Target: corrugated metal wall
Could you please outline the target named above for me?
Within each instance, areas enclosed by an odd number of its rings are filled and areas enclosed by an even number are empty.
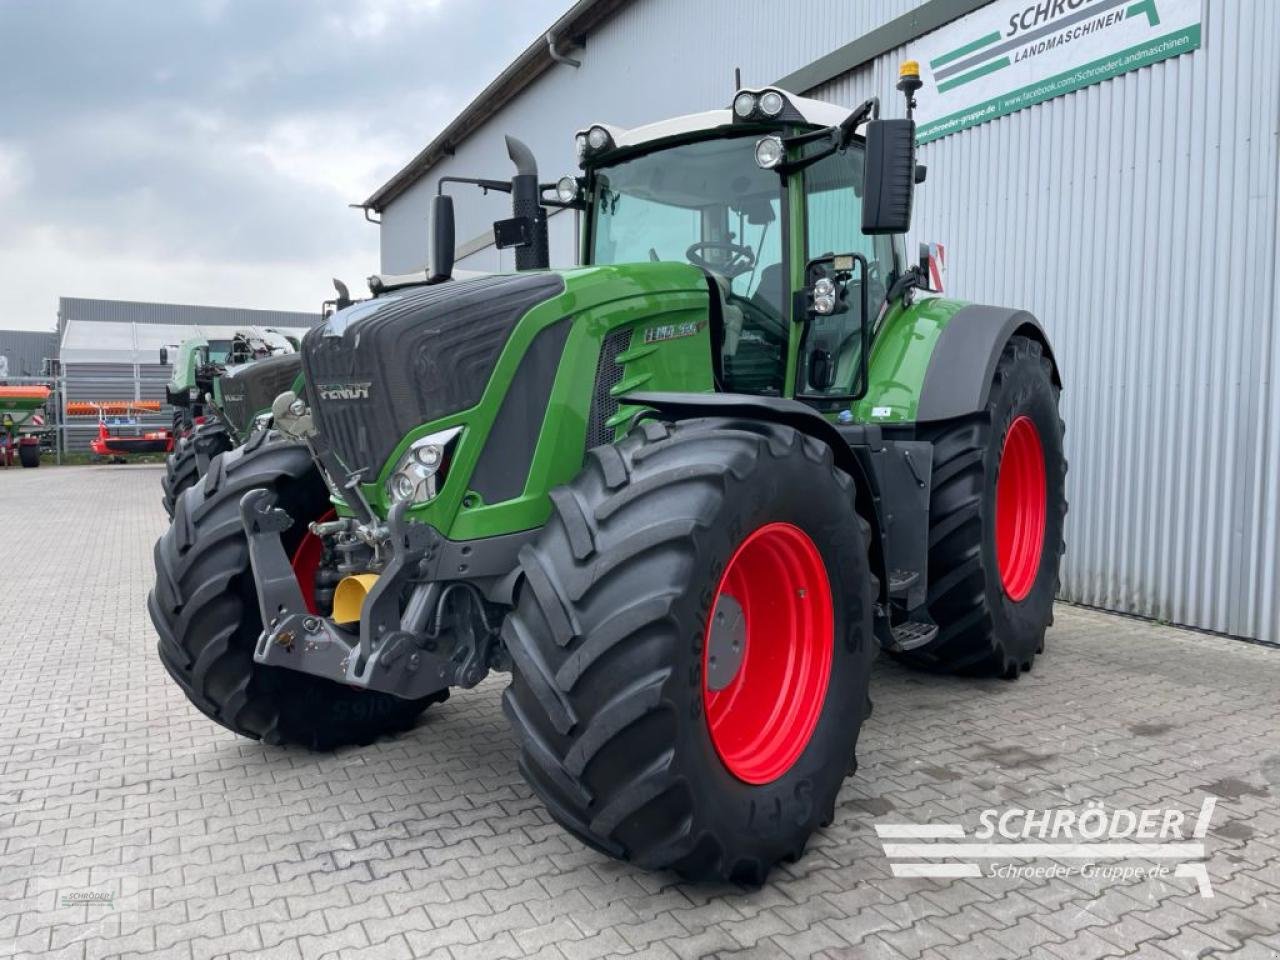
[[[42,375],[45,359],[56,357],[58,338],[55,332],[19,330],[0,330],[0,355],[8,359],[8,373],[10,377],[33,377]]]
[[[864,0],[837,4],[824,0],[795,0],[785,5],[717,0],[644,0],[631,4],[587,38],[586,50],[570,53],[583,61],[580,69],[557,64],[456,148],[456,153],[394,201],[382,215],[380,264],[384,272],[399,273],[422,269],[426,262],[430,204],[439,175],[507,177],[512,173],[502,135],[512,134],[531,146],[544,182],[575,171],[573,132],[595,121],[630,127],[689,112],[728,106],[734,93],[734,67],[740,67],[744,84],[766,85],[918,5],[916,0]],[[510,216],[510,199],[498,193],[484,197],[474,187],[454,186],[458,245],[492,231],[492,221]],[[511,268],[510,252],[502,259],[488,252],[458,264],[471,269]],[[553,252],[569,249],[562,243]]]
[[[1280,4],[1230,0],[1206,5],[1201,49],[923,146],[930,179],[918,192],[913,241],[938,240],[948,246],[948,291],[968,299],[1027,307],[1046,323],[1064,369],[1070,497],[1063,590],[1066,599],[1243,636],[1280,641],[1280,349],[1277,221],[1280,213]],[[862,4],[792,4],[784,16],[767,6],[643,0],[590,37],[581,72],[557,66],[431,173],[506,175],[503,131],[529,140],[549,180],[572,164],[570,132],[599,118],[627,125],[723,104],[734,64],[743,66],[744,83],[767,83],[919,4],[884,0]],[[424,263],[429,181],[417,185],[386,211],[382,242],[384,270],[404,270]],[[873,94],[894,105],[897,64],[910,55],[910,44],[809,93],[850,107]],[[459,195],[460,242],[506,213],[503,203]]]
[[[1280,641],[1278,526],[1280,522],[1280,342],[1276,316],[1280,293],[1276,271],[1280,176],[1280,3],[1206,3],[1203,48],[923,146],[930,177],[917,194],[915,233],[948,247],[948,290],[963,298],[1027,307],[1046,324],[1064,369],[1070,501],[1062,595],[1071,600],[1243,636]],[[910,45],[813,93],[849,105],[874,93],[893,103],[896,64],[910,55]]]

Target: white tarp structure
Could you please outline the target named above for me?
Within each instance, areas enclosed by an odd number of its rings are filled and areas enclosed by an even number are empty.
[[[153,364],[158,362],[160,347],[173,347],[190,338],[201,337],[210,340],[231,339],[236,331],[255,327],[220,325],[142,323],[119,321],[76,320],[66,321],[61,342],[59,356],[63,365],[81,363]],[[308,327],[288,326],[270,326],[283,335],[301,339]]]
[[[283,335],[300,339],[320,318],[320,312],[293,312],[72,298],[63,298],[59,300],[59,360],[64,386],[63,400],[98,402],[130,400],[165,401],[170,365],[160,363],[160,348],[172,348],[195,336],[208,340],[231,339],[237,330],[274,330]],[[84,450],[97,428],[96,419],[89,417],[64,418],[67,449]],[[173,419],[167,406],[157,413],[128,418],[133,429],[140,430],[167,427]]]

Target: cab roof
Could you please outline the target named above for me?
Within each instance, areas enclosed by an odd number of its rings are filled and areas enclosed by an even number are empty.
[[[824,127],[836,125],[848,117],[849,109],[827,102],[798,96],[777,87],[743,88],[736,93],[729,107],[683,115],[627,129],[605,123],[592,124],[577,131],[577,135],[585,135],[594,127],[601,127],[609,133],[612,140],[610,150],[636,147],[648,143],[700,132],[764,122],[788,123]],[[750,94],[758,98],[772,91],[782,96],[785,105],[777,115],[770,117],[758,116],[753,119],[735,118],[733,104],[744,94]]]

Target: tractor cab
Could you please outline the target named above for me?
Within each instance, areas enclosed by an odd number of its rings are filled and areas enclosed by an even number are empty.
[[[453,202],[444,192],[447,183],[467,183],[512,194],[515,217],[494,224],[497,247],[515,247],[518,270],[547,268],[546,207],[577,208],[584,216],[579,260],[585,266],[679,263],[695,266],[705,274],[709,293],[714,385],[718,392],[801,399],[826,412],[846,408],[865,393],[872,328],[895,300],[905,300],[913,289],[928,289],[926,269],[907,264],[903,235],[909,230],[914,186],[925,177],[915,155],[914,94],[919,87],[918,66],[908,62],[897,87],[906,95],[907,118],[881,119],[878,98],[850,110],[771,87],[739,90],[728,106],[629,129],[597,123],[576,132],[575,147],[582,174],[539,185],[532,155],[518,140],[506,140],[518,174],[510,181],[441,177],[434,216],[433,267],[416,282],[440,283],[452,276]]]
[[[771,88],[739,91],[727,109],[696,114],[628,130],[597,124],[580,131],[575,139],[584,176],[561,181],[557,191],[586,212],[581,261],[593,265],[670,261],[692,264],[707,273],[712,296],[718,386],[722,391],[772,396],[798,395],[819,400],[853,397],[858,389],[865,322],[859,308],[864,298],[872,313],[882,308],[905,263],[901,240],[874,223],[875,232],[864,232],[867,130],[875,128],[878,104],[873,100],[852,111]],[[834,297],[826,314],[817,311],[828,302],[814,299],[814,284],[825,277]],[[846,268],[833,267],[838,254]]]

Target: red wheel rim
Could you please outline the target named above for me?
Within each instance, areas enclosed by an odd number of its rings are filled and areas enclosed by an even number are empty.
[[[300,587],[308,612],[314,615],[317,611],[315,601],[315,578],[323,556],[323,540],[308,529],[297,546],[291,558],[291,565]],[[326,522],[336,517],[336,511],[331,507],[316,522]]]
[[[800,529],[788,523],[769,523],[757,529],[741,543],[729,561],[717,587],[704,637],[703,658],[703,702],[712,743],[725,766],[738,778],[753,785],[772,782],[789,770],[806,748],[820,717],[831,674],[834,620],[830,583],[822,557],[812,540]],[[718,689],[712,689],[712,659],[718,650],[727,650],[723,633],[713,637],[714,630],[725,630],[722,613],[731,607],[743,625],[733,636],[741,641],[741,659],[731,679]]]
[[[1044,453],[1037,428],[1029,417],[1021,415],[1012,422],[1005,437],[997,479],[995,520],[998,567],[1003,589],[1012,601],[1022,601],[1030,592],[1038,575],[1044,539],[1046,510],[1046,486]]]

